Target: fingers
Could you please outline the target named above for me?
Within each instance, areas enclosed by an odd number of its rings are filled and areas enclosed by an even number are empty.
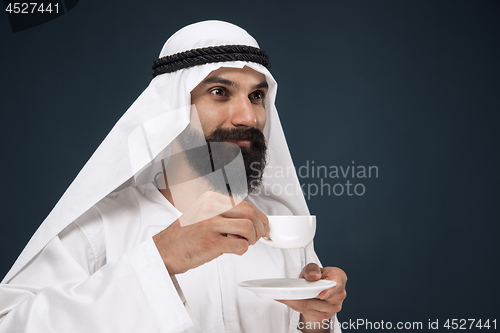
[[[225,219],[219,219],[214,222],[214,230],[222,234],[227,234],[227,236],[235,237],[239,236],[245,238],[251,246],[259,240],[256,235],[255,228],[253,221],[246,219],[232,219],[227,218]]]
[[[247,219],[251,221],[253,225],[254,231],[255,242],[263,236],[268,235],[269,231],[269,224],[267,216],[250,203],[243,201],[233,208],[222,213],[221,216],[225,218],[240,219]]]
[[[318,294],[317,298],[331,302],[332,302],[338,299],[338,300],[342,301],[346,298],[346,294],[345,289],[341,289],[341,290],[336,286],[331,288],[324,290],[319,294]]]
[[[331,304],[327,302],[317,299],[306,299],[302,300],[277,300],[277,301],[286,305],[292,309],[303,314],[306,317],[314,321],[319,321],[329,318],[341,310],[341,305],[335,304]]]
[[[341,269],[336,267],[325,267],[323,270],[323,274],[322,278],[328,280],[335,281],[340,285],[345,285],[347,281],[347,276],[345,272]]]
[[[322,277],[322,270],[317,264],[313,263],[309,263],[309,264],[305,266],[299,276],[299,278],[304,278],[309,281],[316,281],[321,279]]]
[[[267,237],[269,234],[269,221],[267,216],[262,212],[259,209],[255,208],[255,212],[256,211],[259,218],[264,227],[264,232],[262,236]]]
[[[330,298],[334,291],[333,292],[334,288],[335,287],[324,290],[319,294],[318,294],[317,298],[321,299],[322,300],[328,300]]]
[[[227,237],[220,235],[220,242],[218,245],[222,253],[231,253],[239,255],[243,255],[247,251],[250,244],[246,239],[238,237],[234,235],[228,234]]]
[[[230,230],[220,231],[222,233],[233,233],[242,236],[249,240],[252,245],[263,236],[268,235],[269,231],[269,225],[267,216],[250,203],[245,201],[238,201],[236,206],[232,206],[229,196],[214,192],[205,192],[197,201],[191,210],[185,214],[179,219],[182,227],[200,222],[211,220],[210,223],[219,222],[217,217],[221,217],[225,219],[237,219],[241,221],[237,222],[231,222],[237,226],[236,232]],[[253,225],[252,230],[254,236],[249,235],[245,220],[249,220]]]
[[[343,302],[347,295],[345,287],[347,280],[347,276],[343,270],[339,268],[335,267],[326,267],[322,269],[322,279],[330,280],[337,282],[337,285],[333,287],[323,291],[316,297],[320,299],[324,300],[332,304],[336,304],[341,307]]]
[[[337,285],[328,291],[324,291],[318,296],[327,299],[330,297],[326,295],[329,291],[330,294],[335,296],[338,300],[343,301],[346,297],[346,291],[345,289],[347,281],[347,276],[345,272],[341,269],[336,267],[326,267],[322,269],[323,274],[322,279],[330,280],[337,282]]]
[[[179,219],[164,230],[153,237],[155,243],[170,275],[180,274],[188,270],[199,266],[216,258],[224,253],[231,253],[242,255],[247,251],[249,246],[255,244],[261,236],[268,233],[268,218],[250,203],[243,201],[233,208],[229,197],[213,192],[206,192],[198,198],[194,205],[185,212]]]
[[[331,304],[325,302],[318,299],[304,299],[302,300],[284,300],[279,302],[286,304],[293,309],[299,309],[301,313],[306,310],[312,311],[329,312],[333,312],[334,308]]]

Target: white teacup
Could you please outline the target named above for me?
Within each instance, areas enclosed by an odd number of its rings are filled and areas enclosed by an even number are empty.
[[[316,216],[268,216],[270,231],[268,237],[262,237],[260,241],[275,248],[302,248],[308,245],[314,239],[316,228]]]

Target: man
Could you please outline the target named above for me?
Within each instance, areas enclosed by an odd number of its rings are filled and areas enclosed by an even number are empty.
[[[274,104],[276,84],[268,70],[269,62],[253,38],[240,28],[224,22],[208,21],[186,26],[168,40],[154,66],[154,80],[117,123],[36,233],[0,286],[0,332],[295,332],[298,327],[305,332],[334,331],[335,313],[339,311],[345,295],[346,276],[339,268],[320,268],[311,243],[306,249],[273,249],[257,240],[269,231],[267,215],[309,215],[303,196],[297,190],[285,195],[276,195],[264,189],[278,185],[301,189],[295,174],[261,183],[261,174],[252,174],[249,165],[293,167]],[[328,279],[339,283],[313,300],[277,301],[262,299],[236,285],[240,281],[263,278],[300,276],[309,280]],[[238,172],[238,156],[242,157],[248,181],[242,189]],[[224,162],[224,156],[233,154],[227,145],[238,148],[238,153]]]

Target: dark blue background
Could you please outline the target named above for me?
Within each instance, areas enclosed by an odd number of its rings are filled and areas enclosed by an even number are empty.
[[[423,321],[452,318],[499,319],[499,288],[499,149],[500,1],[290,1],[285,4],[250,2],[110,1],[82,0],[72,11],[48,23],[13,34],[5,14],[0,14],[1,52],[1,77],[2,207],[0,241],[0,275],[4,276],[31,236],[110,129],[151,80],[150,65],[169,36],[183,26],[200,20],[219,19],[238,24],[255,37],[272,60],[272,72],[279,84],[277,106],[296,167],[314,160],[315,165],[377,165],[379,178],[349,180],[366,185],[364,196],[313,196],[309,201],[310,211],[318,216],[317,251],[324,264],[342,267],[349,276],[348,295],[338,319],[342,321],[361,318],[376,321]],[[305,184],[319,183],[319,179],[301,179]],[[347,180],[326,179],[332,184]]]

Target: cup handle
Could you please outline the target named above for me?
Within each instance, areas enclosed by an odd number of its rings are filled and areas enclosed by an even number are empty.
[[[261,237],[260,240],[262,242],[265,244],[269,245],[270,246],[274,246],[274,242],[266,237]]]

